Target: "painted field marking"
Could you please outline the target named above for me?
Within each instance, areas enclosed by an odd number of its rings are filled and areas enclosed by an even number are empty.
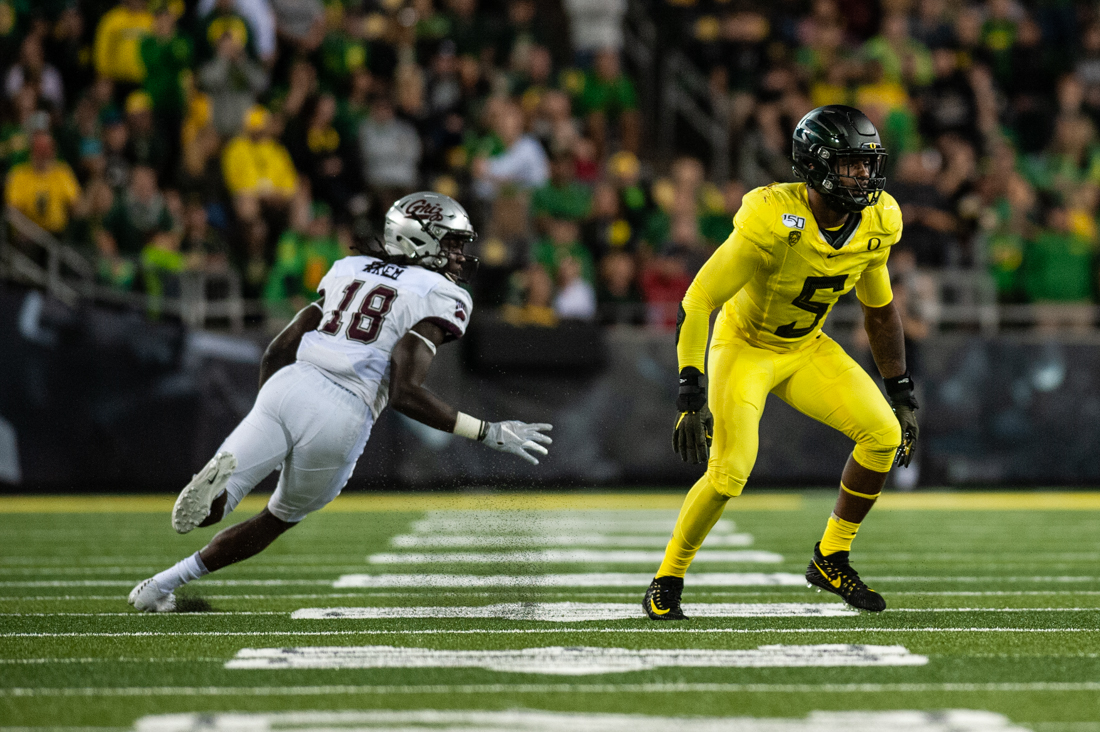
[[[509,534],[481,535],[430,535],[408,534],[394,536],[390,541],[391,546],[398,548],[516,548],[539,547],[664,547],[669,540],[669,534],[654,534],[648,535],[626,534],[620,535],[593,533],[586,534],[529,535]],[[707,536],[707,547],[744,547],[753,545],[753,535],[745,533]]]
[[[561,550],[551,549],[538,551],[419,553],[381,553],[368,556],[367,561],[372,564],[477,564],[534,563],[582,564],[587,563],[610,564],[656,564],[662,562],[664,551],[618,550]],[[729,563],[781,563],[784,557],[773,552],[746,550],[742,551],[702,550],[695,556],[694,563],[722,562]]]
[[[642,694],[667,693],[777,693],[781,694],[880,693],[959,693],[992,692],[1010,693],[1033,692],[1064,693],[1100,691],[1100,682],[1080,682],[907,683],[793,684],[681,683],[591,684],[480,684],[456,685],[343,685],[307,686],[191,686],[133,687],[22,687],[0,688],[0,697],[131,697],[154,696],[222,697],[241,696],[257,697],[422,694],[456,695],[515,694],[637,693]]]
[[[665,493],[600,493],[544,492],[502,493],[407,494],[395,493],[344,494],[323,509],[331,513],[457,511],[480,510],[519,511],[650,510],[678,511],[683,501],[683,492]],[[170,496],[0,496],[0,514],[49,513],[170,513],[174,499]],[[744,496],[727,506],[726,511],[796,511],[801,509],[802,499],[799,494],[770,493]],[[240,507],[244,510],[259,510],[267,504],[271,494],[253,493],[244,499]]]
[[[389,646],[348,646],[242,649],[224,665],[226,669],[348,669],[397,668],[479,668],[493,671],[574,676],[642,671],[665,667],[784,668],[807,667],[921,666],[929,663],[926,656],[912,654],[902,646],[824,644],[802,646],[768,645],[750,650],[673,649],[642,650],[601,647],[543,647],[512,650],[445,650]]]
[[[893,732],[1026,732],[1025,728],[1013,725],[1006,717],[996,713],[972,710],[812,712],[803,718],[699,717],[675,717],[626,714],[550,712],[521,710],[499,711],[420,710],[410,711],[370,710],[366,711],[187,714],[170,714],[142,717],[135,723],[136,732],[204,732],[213,728],[223,732],[251,732],[274,729],[289,732],[307,732],[320,729],[352,729],[349,725],[365,725],[353,729],[374,729],[381,725],[394,729],[409,730],[419,729],[476,730],[483,732],[636,732],[643,729],[689,729],[693,732],[879,732],[886,730]]]
[[[294,619],[322,620],[335,619],[364,620],[391,620],[398,612],[402,618],[486,618],[556,622],[575,622],[642,618],[644,614],[638,603],[588,603],[566,602],[556,603],[518,602],[476,606],[431,606],[311,608],[297,610],[290,616]],[[841,603],[697,603],[684,610],[690,617],[709,618],[738,617],[838,617],[859,615],[857,611]]]
[[[584,512],[557,511],[553,512],[500,511],[486,512],[463,511],[442,513],[432,511],[425,518],[414,521],[411,527],[413,533],[430,535],[447,534],[465,535],[471,532],[482,534],[534,535],[564,533],[642,534],[647,533],[663,534],[667,539],[677,519],[677,511]],[[734,533],[735,522],[725,518],[718,521],[709,534],[716,535]]]
[[[558,628],[470,629],[430,629],[299,631],[176,631],[88,632],[0,632],[0,638],[69,638],[212,637],[276,637],[299,636],[320,637],[361,636],[476,635],[516,635],[569,633],[630,634],[785,634],[904,633],[1089,633],[1100,634],[1100,628],[1093,627],[1085,628],[945,627],[870,628],[864,627],[796,628],[655,628],[648,623],[646,627]]]
[[[264,586],[331,586],[333,580],[308,579],[238,580],[229,580],[207,579],[203,578],[202,586],[215,586],[220,587],[243,586],[253,587]],[[0,581],[0,587],[103,587],[114,586],[131,587],[136,583],[132,580],[68,580],[64,581]]]
[[[652,574],[616,573],[587,573],[583,574],[503,575],[415,574],[345,574],[332,583],[333,588],[413,588],[556,587],[629,587],[644,588],[652,581]],[[789,573],[701,573],[691,577],[691,587],[722,586],[806,586],[805,578],[801,575]]]

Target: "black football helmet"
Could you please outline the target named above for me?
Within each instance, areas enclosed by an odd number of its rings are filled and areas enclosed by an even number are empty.
[[[794,173],[825,198],[832,208],[854,213],[876,203],[885,187],[885,167],[887,155],[874,124],[858,109],[841,105],[828,105],[814,109],[801,119],[793,134],[792,156]],[[860,160],[868,177],[854,177],[852,167]]]

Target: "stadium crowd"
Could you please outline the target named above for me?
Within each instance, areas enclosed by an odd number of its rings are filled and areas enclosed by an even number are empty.
[[[789,134],[802,114],[823,103],[852,103],[876,121],[890,155],[889,184],[903,211],[906,235],[891,261],[895,279],[920,291],[920,271],[960,267],[988,268],[1002,301],[1053,304],[1050,316],[1090,327],[1096,295],[1097,212],[1100,196],[1100,17],[1093,6],[1062,0],[952,4],[942,0],[786,0],[757,4],[715,0],[638,0],[657,27],[657,46],[681,48],[708,77],[714,114],[729,120],[735,178],[709,181],[704,160],[686,155],[659,169],[651,152],[653,133],[639,109],[639,88],[623,69],[623,0],[156,0],[0,0],[0,158],[6,201],[40,226],[87,251],[104,285],[163,294],[183,271],[239,272],[246,296],[265,299],[273,316],[285,317],[310,299],[331,262],[377,235],[383,211],[402,194],[426,187],[456,197],[468,207],[481,233],[475,298],[514,322],[550,325],[563,318],[672,327],[678,301],[710,251],[724,240],[746,189],[790,179]]]

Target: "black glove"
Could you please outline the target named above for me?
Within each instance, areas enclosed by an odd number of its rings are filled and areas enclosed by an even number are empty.
[[[704,463],[708,460],[713,434],[713,418],[707,406],[706,391],[706,377],[694,367],[686,367],[680,371],[679,382],[679,391],[676,404],[679,414],[673,434],[673,448],[683,461],[695,464]]]
[[[919,435],[919,427],[916,419],[915,412],[919,407],[914,395],[914,383],[908,371],[902,375],[894,378],[884,379],[885,386],[889,401],[902,430],[902,442],[895,456],[894,465],[901,467],[908,467],[912,459],[914,447]]]

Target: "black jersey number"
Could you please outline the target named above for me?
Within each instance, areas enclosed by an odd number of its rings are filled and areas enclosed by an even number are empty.
[[[379,285],[365,295],[357,312],[353,315],[346,334],[347,339],[363,343],[370,343],[377,339],[385,316],[390,312],[393,302],[398,294],[396,290],[384,285]],[[330,317],[318,330],[329,335],[336,336],[343,324],[343,315],[364,283],[357,280],[349,284],[345,289],[339,304]]]
[[[775,334],[783,338],[799,338],[811,333],[818,325],[829,309],[829,303],[814,301],[813,298],[818,290],[826,290],[839,291],[843,290],[847,275],[842,275],[824,277],[809,277],[805,280],[801,293],[791,302],[794,306],[811,313],[815,315],[814,320],[808,326],[800,327],[794,322],[781,326],[775,330]]]

